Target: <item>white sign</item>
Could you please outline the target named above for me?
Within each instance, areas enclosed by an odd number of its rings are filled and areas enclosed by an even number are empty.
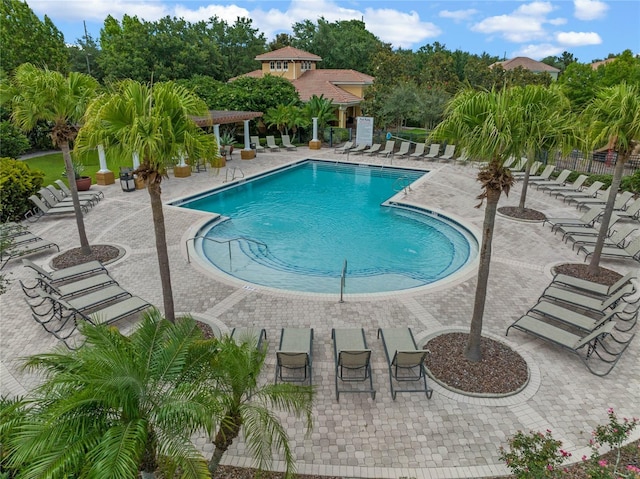
[[[357,117],[357,123],[356,140],[355,145],[366,145],[371,146],[373,142],[374,121],[374,117]]]

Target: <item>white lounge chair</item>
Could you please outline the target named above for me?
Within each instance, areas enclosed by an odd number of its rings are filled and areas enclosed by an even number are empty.
[[[347,152],[348,151],[353,148],[355,142],[351,141],[347,141],[340,147],[338,147],[334,148],[334,153],[338,153],[342,154]]]
[[[401,158],[409,155],[411,144],[409,141],[405,141],[400,144],[400,147],[397,153],[391,153],[392,157],[396,155]]]
[[[437,159],[439,152],[440,148],[440,144],[431,144],[428,153],[423,156],[427,160],[433,160]]]
[[[297,147],[291,143],[289,135],[281,135],[281,145],[289,151],[298,149],[297,148]]]
[[[421,143],[417,144],[415,149],[414,152],[409,155],[410,160],[411,159],[421,159],[424,157],[425,153],[425,147],[426,147],[425,143]]]
[[[384,154],[385,157],[392,156],[395,148],[395,140],[387,140],[385,144],[385,148],[378,153],[380,154]]]
[[[265,148],[261,145],[259,136],[250,136],[250,141],[255,145],[256,153],[263,152],[265,151]]]
[[[453,157],[455,153],[455,145],[447,145],[444,150],[443,154],[437,157],[438,161],[442,161],[446,162],[450,161]]]
[[[380,150],[382,145],[380,144],[374,143],[370,148],[363,150],[362,154],[368,154],[369,156],[373,156],[378,154]]]
[[[271,151],[278,151],[280,150],[279,146],[275,143],[275,139],[274,136],[270,135],[271,136],[266,136],[266,138],[267,148]]]

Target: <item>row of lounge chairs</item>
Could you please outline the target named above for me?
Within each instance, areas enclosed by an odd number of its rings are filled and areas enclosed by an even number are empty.
[[[275,137],[272,135],[266,136],[266,147],[262,146],[260,142],[260,138],[257,136],[250,136],[251,143],[255,144],[256,152],[273,151],[279,151],[281,147],[289,151],[295,150],[297,149],[296,145],[292,144],[291,140],[289,135],[282,134],[281,137],[281,145],[276,144]]]
[[[375,400],[376,392],[373,385],[371,362],[372,351],[368,346],[363,328],[333,328],[331,334],[333,342],[334,356],[336,397],[339,402],[341,393],[367,393]],[[378,328],[378,337],[382,339],[389,371],[389,378],[392,397],[395,401],[398,392],[424,392],[429,399],[433,392],[427,385],[424,363],[427,351],[418,348],[410,328]],[[313,358],[313,328],[282,328],[279,346],[276,352],[276,364],[275,381],[299,382],[312,384]],[[365,383],[364,388],[358,387],[356,383]]]
[[[33,223],[44,216],[49,216],[71,214],[75,214],[75,210],[73,204],[71,196],[71,191],[62,180],[56,180],[57,188],[51,184],[39,190],[39,196],[32,195],[28,198],[34,206],[32,209],[25,214],[25,218]],[[89,209],[99,202],[105,195],[101,192],[88,191],[86,192],[78,192],[81,210],[86,213]]]
[[[532,335],[568,350],[577,355],[591,373],[600,376],[606,376],[617,363],[635,335],[631,331],[637,322],[640,306],[640,298],[634,300],[628,299],[637,292],[632,282],[636,275],[630,272],[610,287],[604,285],[562,274],[557,274],[533,307],[506,329],[506,336],[512,328]]]
[[[54,248],[60,252],[59,246],[55,243],[29,232],[27,228],[17,223],[11,222],[0,224],[0,269],[3,269],[10,260],[31,254],[40,252]]]
[[[34,284],[29,285],[19,281],[25,294],[25,299],[32,312],[32,317],[47,331],[71,349],[75,349],[79,341],[76,333],[79,322],[84,321],[94,324],[110,324],[148,308],[152,307],[151,304],[123,289],[108,273],[104,265],[97,261],[91,261],[75,266],[49,272],[40,267],[27,259],[23,259],[23,264],[35,272]]]
[[[440,144],[431,144],[429,150],[425,153],[426,143],[420,143],[416,144],[414,151],[411,151],[412,142],[408,141],[402,141],[397,152],[395,149],[395,140],[388,140],[385,144],[384,150],[381,144],[375,143],[370,146],[363,144],[356,145],[354,141],[347,141],[342,146],[334,148],[334,153],[343,154],[347,153],[352,154],[360,154],[372,156],[384,155],[386,157],[394,157],[416,159],[420,159],[444,161],[449,161],[453,159],[455,154],[455,145],[446,145],[443,153],[440,156]]]

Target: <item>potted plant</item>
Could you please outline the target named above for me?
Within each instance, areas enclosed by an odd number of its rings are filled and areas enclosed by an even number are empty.
[[[76,186],[78,191],[86,191],[90,189],[92,181],[90,176],[83,176],[82,173],[84,172],[85,166],[81,163],[77,161],[73,161],[72,164],[74,175],[76,182]]]
[[[235,140],[235,135],[233,130],[228,130],[220,135],[220,147],[221,145],[220,151],[221,155],[225,156],[228,154],[230,158],[233,151]]]

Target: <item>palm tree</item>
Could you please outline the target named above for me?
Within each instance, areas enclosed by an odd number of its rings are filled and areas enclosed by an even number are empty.
[[[208,115],[207,105],[188,89],[171,82],[147,85],[131,80],[126,80],[115,86],[114,90],[100,96],[88,107],[84,125],[77,136],[76,149],[81,151],[93,148],[101,144],[113,150],[118,157],[129,158],[136,152],[142,161],[135,173],[143,179],[150,197],[164,306],[164,315],[170,321],[175,321],[175,313],[170,274],[161,191],[161,182],[167,175],[167,168],[175,164],[181,155],[198,159],[210,159],[217,149],[213,135],[207,133],[196,125],[191,116]]]
[[[583,122],[587,127],[587,137],[590,150],[607,144],[607,149],[616,151],[618,156],[615,164],[610,193],[602,217],[600,230],[589,266],[589,272],[596,275],[599,271],[599,265],[607,229],[605,225],[609,225],[614,205],[624,171],[624,165],[636,148],[640,147],[640,88],[636,85],[629,85],[622,83],[611,87],[600,90],[593,101],[589,104],[583,113]]]
[[[70,143],[76,137],[78,126],[84,114],[88,104],[95,95],[100,84],[91,76],[73,71],[66,78],[60,72],[37,68],[31,64],[26,63],[21,65],[15,70],[11,82],[0,86],[0,103],[10,103],[12,121],[23,131],[32,131],[41,120],[52,123],[51,137],[54,145],[61,149],[63,156],[73,204],[82,253],[90,256],[91,251],[87,237],[78,196],[70,150]]]
[[[310,122],[313,117],[318,118],[318,126],[319,130],[323,130],[327,123],[336,120],[335,112],[337,107],[333,104],[333,100],[324,98],[324,94],[319,96],[313,95],[305,105],[304,109],[307,117]]]
[[[311,410],[313,399],[313,389],[309,386],[301,386],[282,383],[278,384],[258,385],[257,380],[265,359],[265,353],[249,341],[238,344],[231,338],[223,338],[218,345],[219,349],[211,368],[216,376],[216,387],[223,414],[219,419],[218,427],[213,440],[215,448],[208,465],[212,478],[224,454],[242,430],[249,449],[257,460],[260,469],[268,467],[272,459],[272,445],[283,451],[288,476],[295,471],[295,463],[285,430],[272,410],[276,409],[299,416],[304,415],[308,432],[312,426]]]
[[[216,352],[216,340],[203,340],[201,331],[192,318],[183,318],[174,323],[164,320],[156,309],[145,315],[139,327],[128,338],[112,327],[85,323],[79,326],[86,339],[85,345],[75,351],[61,350],[27,358],[26,366],[44,373],[46,381],[22,402],[27,405],[20,420],[15,419],[15,406],[6,414],[13,422],[6,432],[0,429],[7,467],[19,469],[21,477],[82,477],[137,478],[140,470],[144,477],[152,477],[160,459],[167,468],[180,468],[183,478],[209,478],[206,462],[190,440],[195,431],[211,427],[212,418],[216,413],[215,392],[211,390],[210,363]]]
[[[469,337],[465,350],[465,356],[469,361],[476,362],[482,360],[481,345],[482,325],[490,266],[492,243],[497,205],[502,193],[508,194],[514,182],[510,170],[504,167],[504,162],[511,156],[519,156],[526,151],[530,151],[538,136],[531,137],[531,130],[535,128],[531,123],[529,116],[536,102],[543,101],[544,96],[537,95],[526,87],[522,88],[515,87],[494,91],[483,91],[465,90],[458,93],[449,103],[445,112],[445,119],[432,131],[431,138],[435,141],[446,140],[456,144],[465,149],[471,158],[487,162],[487,166],[481,169],[478,174],[478,180],[481,184],[482,192],[478,197],[480,201],[479,207],[486,201],[477,283]],[[553,134],[553,130],[549,128],[543,145],[551,149],[563,144],[563,136]]]

